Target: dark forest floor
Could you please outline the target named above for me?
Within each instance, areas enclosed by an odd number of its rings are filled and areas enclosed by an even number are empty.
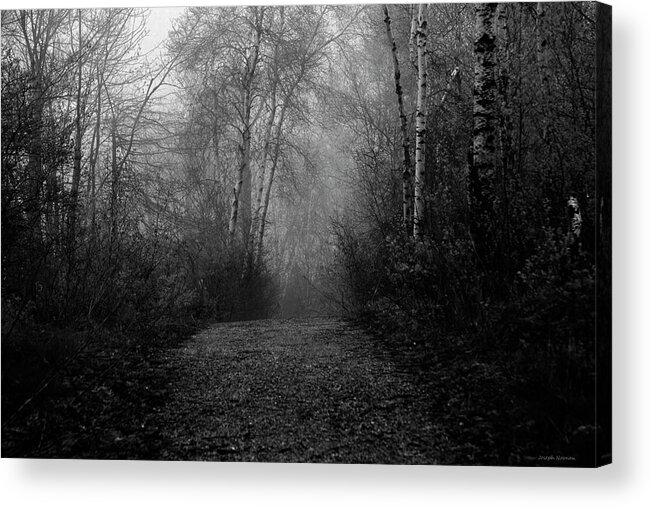
[[[144,342],[88,351],[59,374],[38,397],[13,418],[10,376],[3,353],[3,457],[303,462],[419,464],[531,464],[538,460],[526,446],[527,422],[507,420],[514,402],[503,373],[496,364],[478,360],[476,354],[450,339],[425,347],[412,341],[380,338],[342,320],[323,318],[297,320],[269,320],[216,324],[180,343]]]
[[[178,374],[170,404],[160,414],[160,423],[174,444],[163,451],[162,459],[362,463],[436,463],[445,460],[447,437],[429,412],[428,393],[409,372],[403,371],[377,354],[372,338],[359,329],[333,319],[310,319],[279,321],[270,320],[218,325],[203,332],[180,349],[170,351],[167,362],[175,365]]]

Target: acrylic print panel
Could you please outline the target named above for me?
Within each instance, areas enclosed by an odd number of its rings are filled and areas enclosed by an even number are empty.
[[[2,14],[2,457],[529,466],[592,467],[610,463],[611,312],[610,7],[597,2],[550,3],[257,6],[156,9],[4,10]]]

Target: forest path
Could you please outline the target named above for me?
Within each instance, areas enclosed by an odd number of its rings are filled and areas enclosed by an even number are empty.
[[[407,371],[402,371],[379,351],[371,336],[344,321],[330,318],[316,318],[300,320],[266,320],[219,324],[202,331],[179,348],[166,351],[162,360],[173,374],[171,400],[156,417],[168,443],[161,459],[243,461],[431,464],[440,462],[446,439],[427,412],[428,394]]]

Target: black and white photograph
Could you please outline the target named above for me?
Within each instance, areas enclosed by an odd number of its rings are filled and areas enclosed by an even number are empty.
[[[612,463],[612,190],[611,6],[597,2],[514,2],[506,3],[294,4],[270,3],[165,7],[5,8],[1,11],[1,233],[2,457],[51,459],[590,468]]]

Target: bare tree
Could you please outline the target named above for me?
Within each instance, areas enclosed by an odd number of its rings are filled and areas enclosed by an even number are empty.
[[[261,41],[265,9],[261,7],[252,7],[251,12],[252,17],[251,24],[251,44],[246,49],[244,61],[244,68],[242,82],[242,101],[239,109],[241,120],[241,142],[239,149],[240,160],[236,182],[233,192],[229,225],[229,237],[232,242],[238,220],[238,212],[240,216],[241,228],[245,241],[250,230],[251,216],[251,139],[253,124],[256,119],[252,117],[255,78],[260,60]]]

